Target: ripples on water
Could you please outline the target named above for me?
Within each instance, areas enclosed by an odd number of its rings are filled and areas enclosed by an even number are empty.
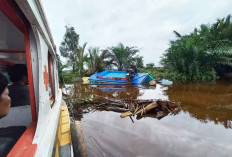
[[[98,88],[80,84],[71,85],[67,92],[74,92],[74,96],[81,98],[89,97],[94,94],[122,99],[159,99],[175,101],[181,101],[183,110],[176,115],[169,115],[160,120],[148,116],[148,117],[137,120],[134,117],[134,123],[128,118],[121,119],[119,113],[102,111],[98,111],[82,114],[81,119],[87,147],[87,152],[88,156],[120,156],[124,157],[137,156],[178,156],[213,156],[217,157],[224,156],[231,156],[232,148],[232,92],[232,86],[231,82],[216,82],[218,83],[198,84],[177,84],[168,87],[157,85],[155,89],[148,89],[129,87],[125,86],[121,91],[101,91],[111,87]]]

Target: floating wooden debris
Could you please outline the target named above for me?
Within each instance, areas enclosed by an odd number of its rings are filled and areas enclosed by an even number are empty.
[[[107,110],[118,112],[123,112],[120,117],[123,118],[136,115],[140,117],[142,117],[144,116],[149,112],[154,114],[156,118],[160,119],[169,114],[169,113],[176,114],[181,110],[181,104],[180,102],[166,101],[158,99],[140,100],[124,100],[112,99],[107,97],[97,96],[109,102],[105,103],[107,104],[106,109]],[[113,106],[115,107],[110,107]]]
[[[83,113],[83,109],[85,109],[85,112],[88,112],[96,110],[103,110],[110,111],[119,112],[121,113],[120,118],[130,117],[133,122],[132,116],[138,116],[135,118],[139,119],[143,117],[154,117],[160,119],[169,114],[169,113],[176,114],[181,110],[181,102],[166,101],[158,99],[148,99],[144,100],[132,99],[114,99],[97,95],[94,95],[94,99],[93,97],[88,99],[78,99],[70,100],[71,102],[70,103],[76,105],[75,109],[78,105],[79,109],[75,111],[77,112],[75,113]]]
[[[156,85],[156,81],[154,80],[153,80],[149,82],[149,85],[154,86]]]

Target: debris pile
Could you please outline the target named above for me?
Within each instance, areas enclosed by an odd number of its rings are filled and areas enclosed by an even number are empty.
[[[129,117],[132,119],[131,117],[137,115],[136,119],[139,119],[143,117],[154,117],[160,119],[164,117],[170,113],[173,114],[177,114],[181,109],[181,102],[166,101],[158,99],[149,99],[145,100],[131,99],[114,99],[97,95],[93,95],[98,99],[91,99],[79,100],[75,102],[75,106],[79,106],[81,111],[83,111],[83,104],[85,109],[88,109],[88,113],[89,111],[98,110],[104,110],[109,111],[120,112],[121,114],[121,118]]]
[[[101,98],[108,102],[107,105],[106,110],[110,111],[121,112],[122,112],[120,117],[123,118],[130,116],[134,116],[137,115],[139,119],[140,118],[146,116],[147,112],[150,116],[152,113],[153,117],[160,119],[169,114],[169,113],[176,114],[181,110],[181,103],[179,102],[166,101],[158,99],[140,100],[117,100],[105,97],[99,96]]]

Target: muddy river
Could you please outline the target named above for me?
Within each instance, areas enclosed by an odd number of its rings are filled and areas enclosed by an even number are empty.
[[[89,157],[101,157],[105,156],[110,157],[134,157],[138,156],[159,157],[217,157],[232,157],[232,81],[217,81],[219,82],[200,84],[195,83],[187,84],[175,84],[171,86],[167,86],[157,85],[156,88],[132,87],[126,87],[98,86],[92,87],[88,85],[77,84],[68,86],[74,91],[74,96],[78,98],[88,98],[95,94],[113,98],[126,99],[159,99],[175,101],[180,101],[182,105],[182,110],[176,115],[169,115],[159,120],[150,115],[139,119],[133,118],[134,123],[129,117],[121,119],[119,113],[108,111],[96,111],[83,112],[75,118],[81,121],[84,135],[86,143],[87,153]]]

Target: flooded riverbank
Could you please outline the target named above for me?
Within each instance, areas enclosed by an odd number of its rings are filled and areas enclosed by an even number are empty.
[[[159,99],[175,101],[180,101],[182,104],[182,110],[176,115],[169,115],[160,120],[155,118],[151,115],[147,115],[147,117],[139,119],[133,118],[134,124],[130,118],[121,119],[119,113],[103,111],[95,111],[85,112],[85,108],[81,108],[84,112],[81,112],[75,117],[81,121],[86,142],[88,156],[175,156],[230,156],[232,148],[232,134],[231,130],[232,124],[232,87],[231,82],[222,82],[203,84],[188,84],[165,86],[157,85],[155,89],[134,88],[125,86],[123,88],[107,86],[102,86],[92,87],[88,85],[76,84],[69,87],[74,91],[73,97],[90,99],[93,94],[95,94],[112,98],[125,99]],[[79,107],[73,104],[76,109]]]

